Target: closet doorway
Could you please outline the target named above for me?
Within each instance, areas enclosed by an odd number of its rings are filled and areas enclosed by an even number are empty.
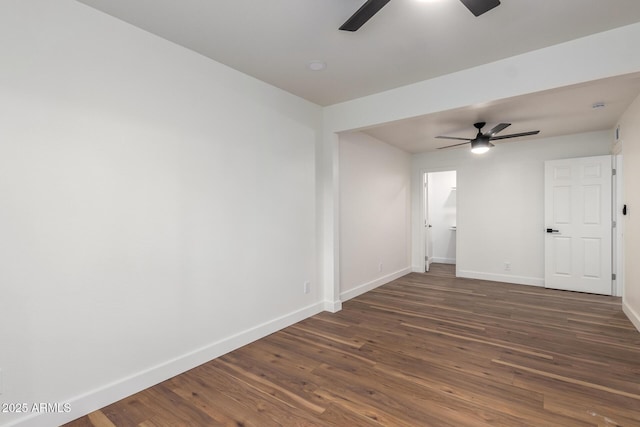
[[[456,257],[457,225],[457,204],[456,199],[457,191],[456,170],[451,171],[429,172],[423,174],[424,192],[423,196],[424,231],[425,273],[435,268],[455,271]]]

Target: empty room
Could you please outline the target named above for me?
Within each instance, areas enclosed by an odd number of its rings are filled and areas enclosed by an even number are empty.
[[[2,0],[0,7],[0,427],[62,426],[640,426],[640,269],[634,257],[640,250],[640,54],[640,3],[635,0],[541,0],[280,0],[274,1]]]

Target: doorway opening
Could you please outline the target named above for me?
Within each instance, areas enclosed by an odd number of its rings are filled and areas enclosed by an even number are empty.
[[[425,272],[455,277],[455,271],[457,251],[457,178],[455,169],[450,171],[426,172],[423,175],[424,192],[423,199],[424,232]]]

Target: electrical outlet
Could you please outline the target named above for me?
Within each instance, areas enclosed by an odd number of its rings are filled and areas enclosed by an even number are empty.
[[[311,286],[310,282],[306,281],[305,283],[304,281],[303,290],[304,294],[306,294],[310,293],[310,286]]]
[[[504,262],[504,270],[507,271],[511,271],[511,266],[510,262]]]

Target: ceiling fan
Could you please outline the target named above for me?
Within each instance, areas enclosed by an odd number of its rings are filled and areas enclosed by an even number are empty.
[[[478,154],[484,153],[494,146],[490,141],[526,136],[539,134],[539,130],[506,135],[497,136],[495,135],[511,125],[510,123],[501,123],[497,125],[488,132],[483,134],[482,129],[486,124],[485,122],[478,122],[473,125],[479,131],[474,139],[445,136],[436,136],[436,138],[444,139],[461,140],[465,142],[444,147],[440,147],[437,149],[442,149],[454,147],[470,143],[471,145],[471,151]]]
[[[383,7],[391,0],[368,0],[338,29],[352,32],[357,30],[379,11]],[[476,17],[481,15],[501,4],[499,0],[460,0]]]

